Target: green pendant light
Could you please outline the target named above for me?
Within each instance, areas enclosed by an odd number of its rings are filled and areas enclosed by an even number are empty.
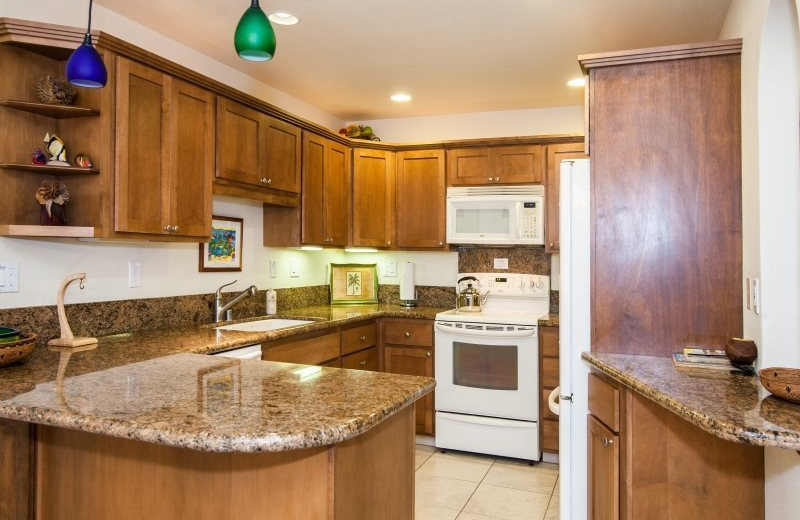
[[[260,7],[258,0],[252,0],[251,5],[242,16],[237,26],[234,37],[235,49],[241,58],[251,61],[268,61],[274,56],[276,45],[276,38],[273,28],[264,12]]]

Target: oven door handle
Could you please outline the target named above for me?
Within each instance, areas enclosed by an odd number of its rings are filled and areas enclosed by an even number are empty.
[[[477,330],[458,328],[447,326],[436,322],[436,330],[440,332],[475,337],[492,337],[499,338],[526,337],[535,336],[536,332],[536,327],[530,328],[532,329],[512,331],[497,331]]]

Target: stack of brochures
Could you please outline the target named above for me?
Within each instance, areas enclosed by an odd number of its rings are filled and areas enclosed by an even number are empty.
[[[672,354],[674,365],[679,368],[691,368],[721,370],[730,370],[735,368],[730,362],[726,355],[724,350],[699,348],[688,346],[683,348],[683,352],[676,352]]]

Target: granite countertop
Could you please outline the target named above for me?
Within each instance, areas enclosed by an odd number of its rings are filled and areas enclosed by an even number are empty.
[[[767,446],[800,450],[800,405],[789,403],[772,396],[762,388],[757,377],[734,375],[727,371],[680,371],[675,369],[671,358],[665,358],[625,354],[583,353],[582,357],[595,368],[709,433],[726,440],[760,446]]]
[[[538,322],[538,326],[559,327],[559,314],[555,313],[550,313],[539,318]]]
[[[396,305],[362,305],[342,307],[320,306],[293,309],[272,317],[314,320],[306,325],[266,332],[221,331],[207,325],[115,335],[100,338],[96,348],[71,354],[62,379],[56,377],[62,353],[39,347],[26,361],[0,369],[0,418],[44,424],[198,450],[228,452],[281,451],[333,444],[357,436],[434,389],[434,379],[391,374],[315,367],[310,375],[299,365],[252,360],[244,361],[200,355],[383,317],[430,319],[443,309],[422,307],[407,311]]]

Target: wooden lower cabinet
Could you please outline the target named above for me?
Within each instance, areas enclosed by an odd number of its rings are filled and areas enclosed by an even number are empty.
[[[549,411],[548,400],[550,394],[559,384],[559,327],[543,326],[538,328],[539,340],[540,400],[539,418],[540,422],[539,435],[540,450],[551,453],[558,453],[559,443],[559,432],[558,416]]]
[[[433,349],[426,347],[416,347],[388,345],[384,347],[384,364],[386,372],[427,377],[434,377],[434,364]],[[435,411],[434,404],[434,397],[433,392],[416,402],[416,432],[433,436]]]
[[[262,345],[262,360],[315,365],[316,364],[324,364],[339,357],[340,353],[339,332],[333,332],[322,335],[308,337],[301,339],[282,342],[272,342]]]
[[[759,520],[764,519],[764,450],[760,447],[726,441],[708,433],[654,402],[602,374],[592,373],[589,378],[588,455],[588,519],[593,520],[664,520],[681,519],[704,520],[734,519]]]
[[[370,347],[370,348],[347,355],[342,357],[341,362],[341,368],[374,371],[380,371],[380,364],[379,355],[377,347]]]

